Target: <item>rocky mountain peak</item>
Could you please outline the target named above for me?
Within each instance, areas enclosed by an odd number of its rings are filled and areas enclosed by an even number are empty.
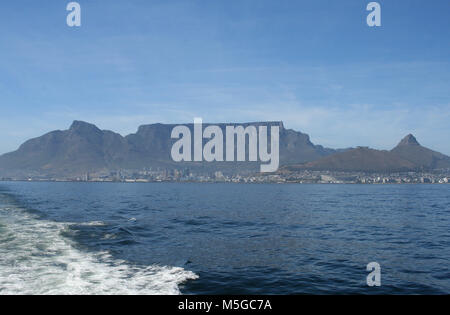
[[[408,134],[407,136],[402,139],[398,145],[398,146],[402,146],[406,145],[410,146],[411,145],[420,146],[419,142],[417,140],[412,134]]]
[[[75,132],[82,132],[80,133],[92,132],[96,133],[102,130],[100,130],[100,129],[93,124],[92,124],[82,121],[75,120],[70,127],[70,129],[68,130]]]

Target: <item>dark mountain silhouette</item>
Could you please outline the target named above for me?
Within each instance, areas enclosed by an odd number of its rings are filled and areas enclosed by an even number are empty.
[[[0,156],[0,175],[23,174],[29,173],[58,176],[75,175],[102,170],[157,168],[171,169],[176,168],[186,168],[208,171],[219,170],[236,173],[248,171],[253,172],[259,169],[259,162],[216,162],[212,163],[190,162],[176,163],[171,160],[170,151],[175,140],[171,139],[171,131],[177,125],[169,124],[153,124],[140,126],[137,132],[124,137],[111,131],[98,129],[95,125],[75,120],[68,130],[50,132],[42,136],[27,141],[16,151]],[[217,124],[224,130],[227,125],[241,125],[245,127],[251,125],[276,125],[280,127],[280,165],[285,165],[281,171],[311,170],[385,172],[450,168],[450,157],[421,146],[413,135],[407,135],[392,151],[383,151],[360,147],[355,149],[335,150],[312,144],[307,134],[284,128],[283,122],[256,122],[240,124]],[[184,124],[189,127],[193,133],[193,124]],[[205,128],[211,124],[204,124]]]
[[[417,140],[412,134],[408,134],[407,136],[402,139],[398,145],[399,146],[416,146],[414,147],[420,146],[419,142]]]
[[[120,135],[109,131],[103,131],[99,129],[94,125],[78,121],[74,121],[69,130],[50,132],[40,137],[29,140],[22,144],[17,151],[5,154],[0,157],[0,169],[7,170],[22,170],[59,171],[69,171],[90,170],[117,165],[124,161],[128,152],[128,145],[124,138]]]
[[[170,169],[183,167],[200,168],[207,170],[224,169],[232,170],[236,172],[247,170],[253,171],[259,169],[259,163],[251,162],[231,163],[227,162],[215,163],[176,163],[172,161],[170,154],[171,148],[175,140],[171,140],[171,131],[177,125],[165,124],[154,124],[140,126],[137,132],[124,137],[111,131],[101,130],[94,125],[80,121],[74,121],[69,130],[59,131],[53,131],[42,136],[27,141],[16,151],[0,156],[0,174],[23,173],[31,171],[47,175],[69,175],[102,170],[135,169],[161,167]],[[293,130],[285,129],[283,123],[278,122],[234,124],[217,124],[224,130],[226,125],[276,125],[280,126],[280,164],[302,163],[315,160],[334,153],[337,151],[313,144],[308,135]],[[184,124],[190,128],[193,132],[193,124]],[[204,124],[205,128],[210,124]]]
[[[376,150],[364,147],[361,147],[343,152],[339,152],[312,162],[286,166],[282,168],[282,171],[315,170],[344,171],[384,172],[422,170],[426,170],[450,168],[450,157],[426,148],[420,145],[414,136],[410,134],[403,139],[392,151]]]
[[[290,170],[292,171],[305,169],[314,170],[347,171],[360,171],[371,172],[394,171],[403,171],[410,170],[415,168],[415,164],[387,151],[383,151],[360,147],[361,148],[352,149],[348,151],[334,154],[330,156],[311,162],[299,165],[293,165],[285,167],[286,170]]]
[[[413,135],[410,134],[403,139],[401,141],[391,152],[415,164],[416,167],[426,169],[435,169],[450,168],[450,157],[440,153],[421,146]]]

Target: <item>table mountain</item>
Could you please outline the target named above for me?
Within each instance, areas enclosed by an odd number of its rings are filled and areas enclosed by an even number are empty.
[[[251,162],[237,163],[224,162],[218,163],[177,163],[173,162],[170,155],[171,147],[175,140],[171,139],[171,131],[177,125],[165,124],[153,124],[140,126],[137,132],[124,137],[117,133],[106,130],[101,130],[92,124],[80,121],[74,121],[68,130],[50,132],[44,135],[27,141],[16,151],[0,156],[0,174],[24,174],[31,171],[46,175],[61,176],[77,174],[101,170],[136,169],[159,167],[160,168],[174,168],[185,167],[215,170],[229,169],[235,172],[246,170],[257,170],[260,163]],[[224,130],[226,125],[240,125],[244,126],[253,125],[280,125],[280,164],[302,163],[314,160],[337,152],[312,143],[308,135],[289,129],[285,129],[282,122],[254,122],[256,123],[232,124],[217,124]],[[193,130],[193,123],[184,125]],[[205,128],[210,124],[204,124]]]

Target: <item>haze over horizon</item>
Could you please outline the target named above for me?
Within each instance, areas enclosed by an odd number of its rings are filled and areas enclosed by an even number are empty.
[[[66,24],[66,0],[59,3],[20,0],[3,4],[0,13],[0,76],[0,103],[1,113],[0,154],[16,150],[23,142],[53,130],[68,129],[73,120],[83,120],[124,135],[135,133],[139,125],[155,123],[191,123],[194,117],[202,117],[204,122],[283,121],[286,128],[309,134],[313,143],[332,148],[367,146],[377,149],[392,149],[407,134],[414,134],[420,143],[434,150],[450,155],[450,88],[450,42],[450,1],[440,0],[429,3],[417,0],[408,1],[408,5],[399,2],[379,1],[382,8],[382,27],[370,29],[366,24],[366,6],[369,1],[239,1],[119,1],[79,0],[82,10],[82,27],[70,29]]]

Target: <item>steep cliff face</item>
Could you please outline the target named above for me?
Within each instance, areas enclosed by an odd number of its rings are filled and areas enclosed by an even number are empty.
[[[26,141],[17,151],[5,154],[0,157],[0,169],[5,170],[38,170],[50,172],[81,171],[88,171],[116,165],[127,159],[128,145],[121,135],[108,131],[103,131],[99,129],[94,125],[79,121],[74,121],[70,128],[64,131],[54,131],[37,138]]]
[[[172,146],[175,140],[171,138],[171,131],[177,125],[163,124],[154,124],[140,126],[137,132],[124,137],[111,131],[101,130],[94,125],[80,121],[74,121],[68,130],[51,132],[26,142],[16,151],[0,156],[0,170],[4,173],[19,171],[34,171],[46,174],[70,174],[94,171],[104,169],[117,169],[122,168],[135,169],[156,167],[177,168],[183,165],[173,162],[170,154]],[[293,130],[285,129],[281,122],[257,122],[255,123],[233,124],[217,124],[225,132],[226,125],[241,125],[245,127],[251,125],[276,125],[280,127],[280,164],[302,163],[312,161],[335,152],[336,151],[312,144],[308,135]],[[183,163],[184,167],[188,166],[215,169],[230,168],[237,172],[244,170],[256,170],[259,164],[255,163],[204,163],[193,164]],[[193,124],[185,124],[191,130],[193,134]],[[209,124],[204,124],[205,128]]]

